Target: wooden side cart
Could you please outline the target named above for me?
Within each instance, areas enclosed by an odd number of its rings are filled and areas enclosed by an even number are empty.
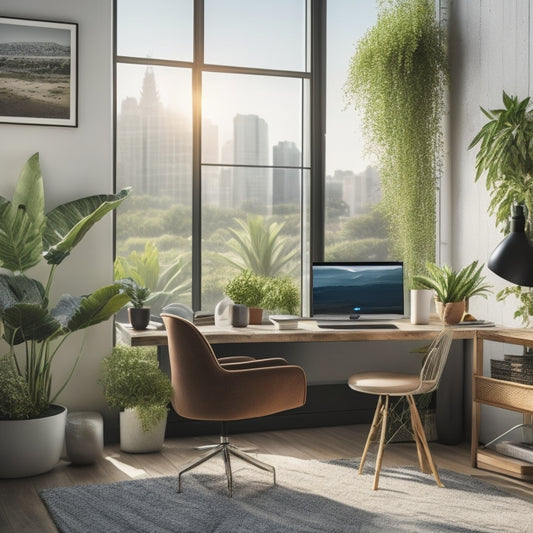
[[[533,329],[506,329],[488,330],[478,329],[474,341],[473,385],[472,428],[471,453],[472,466],[504,474],[528,481],[533,481],[533,463],[520,460],[500,454],[488,448],[479,446],[480,417],[481,405],[485,404],[522,413],[524,418],[524,424],[531,424],[533,419],[533,386],[485,377],[483,371],[484,341],[491,341],[509,344],[513,344],[533,348]]]

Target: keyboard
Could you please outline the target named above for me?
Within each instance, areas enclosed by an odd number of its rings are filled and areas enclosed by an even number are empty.
[[[358,329],[398,329],[398,326],[391,324],[386,323],[378,324],[373,323],[371,324],[360,323],[334,324],[320,323],[316,325],[320,328],[327,329],[341,329],[345,330]]]

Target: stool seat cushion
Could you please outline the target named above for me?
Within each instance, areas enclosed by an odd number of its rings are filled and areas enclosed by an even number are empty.
[[[383,395],[400,396],[414,393],[418,394],[426,392],[434,387],[434,383],[429,381],[427,382],[421,382],[420,375],[416,374],[389,372],[363,372],[352,375],[347,382],[351,388],[360,392],[379,395]]]

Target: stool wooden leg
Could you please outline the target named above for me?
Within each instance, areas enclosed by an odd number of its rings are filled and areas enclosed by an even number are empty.
[[[360,462],[358,473],[361,474],[363,469],[366,458],[370,445],[374,438],[376,432],[381,424],[382,420],[382,396],[379,396],[373,419],[367,438]]]
[[[416,446],[420,470],[425,473],[431,473],[430,467],[428,463],[424,448],[420,438],[418,426],[416,416],[414,413],[411,402],[408,400],[409,407],[410,413],[411,425],[413,436]]]
[[[429,464],[430,469],[434,476],[438,486],[441,487],[445,487],[441,481],[431,455],[425,434],[421,420],[413,396],[407,396],[411,411],[413,430],[415,434],[415,440],[417,440],[417,450],[419,445],[421,446],[420,453],[423,458],[421,462]]]
[[[383,455],[385,445],[387,425],[388,412],[389,402],[389,396],[385,394],[385,400],[383,408],[381,427],[380,443],[376,460],[376,468],[373,487],[373,490],[378,490],[379,477],[380,473]]]

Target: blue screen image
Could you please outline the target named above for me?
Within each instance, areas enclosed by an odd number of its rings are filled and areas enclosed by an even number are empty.
[[[312,304],[313,315],[349,315],[354,313],[367,314],[404,314],[404,293],[403,266],[402,262],[348,263],[314,263],[312,269]]]

